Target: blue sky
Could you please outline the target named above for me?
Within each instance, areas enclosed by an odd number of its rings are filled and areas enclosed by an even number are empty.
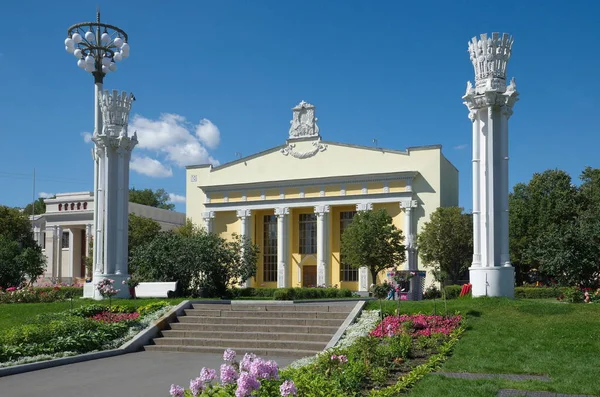
[[[227,162],[236,158],[236,151],[245,156],[284,143],[293,106],[303,99],[316,105],[323,139],[370,146],[376,138],[380,147],[400,149],[410,146],[442,144],[444,153],[460,171],[460,205],[471,209],[471,124],[461,99],[467,79],[474,80],[466,44],[472,36],[494,31],[511,33],[515,39],[507,76],[516,78],[520,98],[510,122],[510,185],[530,179],[533,173],[552,168],[564,169],[576,179],[585,166],[599,167],[600,128],[598,123],[600,3],[593,1],[357,1],[236,1],[102,1],[102,21],[122,28],[130,35],[131,56],[119,64],[119,71],[106,77],[104,88],[131,91],[136,97],[131,119],[146,143],[137,148],[130,182],[137,188],[165,188],[176,201],[185,195],[185,164],[209,161]],[[93,186],[93,164],[85,134],[93,131],[93,77],[76,66],[76,58],[64,51],[64,41],[69,25],[94,19],[97,1],[22,1],[0,4],[0,126],[0,205],[23,206],[32,200],[32,171],[36,167],[36,194],[91,190]],[[185,203],[177,202],[177,210],[185,211]]]

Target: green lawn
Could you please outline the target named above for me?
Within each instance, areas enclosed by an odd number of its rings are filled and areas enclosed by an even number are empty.
[[[63,302],[43,303],[0,304],[0,330],[8,328],[13,326],[27,323],[37,315],[44,313],[53,313],[71,309],[71,304],[68,300]],[[180,303],[184,298],[167,299],[155,298],[150,299],[112,299],[112,305],[134,306],[137,307],[145,305],[149,303],[163,300],[176,304]],[[86,299],[78,299],[73,299],[72,304],[73,308],[86,305],[97,304],[108,304],[108,301],[102,302]]]
[[[483,380],[473,381],[447,378],[432,374],[420,381],[408,395],[412,397],[422,396],[427,397],[441,395],[452,397],[495,397],[499,389],[512,388],[536,391],[549,391],[558,393],[600,395],[600,383],[597,378],[600,373],[600,304],[565,304],[550,300],[460,299],[448,301],[448,312],[460,311],[467,319],[468,329],[459,342],[453,354],[443,366],[442,371],[457,372],[530,374],[546,375],[552,378],[551,382],[528,381],[523,383],[499,380]],[[433,313],[433,301],[419,302],[402,302],[401,312]],[[396,302],[386,301],[384,310],[391,311],[396,308]],[[370,302],[368,308],[379,309],[379,302]],[[443,309],[443,302],[437,300],[438,315]]]

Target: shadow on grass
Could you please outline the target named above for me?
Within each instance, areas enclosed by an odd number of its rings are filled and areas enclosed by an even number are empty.
[[[517,306],[517,310],[522,313],[527,314],[539,316],[558,315],[563,315],[571,313],[574,309],[572,305],[567,304],[539,305],[526,304]]]

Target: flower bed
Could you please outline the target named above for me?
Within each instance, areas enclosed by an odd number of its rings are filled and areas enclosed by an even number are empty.
[[[58,301],[62,301],[73,298],[83,296],[83,287],[56,285],[51,287],[27,287],[21,288],[11,287],[4,290],[0,287],[0,304],[5,303],[46,303]]]
[[[3,367],[67,356],[115,348],[130,339],[169,309],[168,302],[157,302],[136,309],[119,306],[110,307],[99,305],[85,306],[74,310],[57,313],[38,315],[31,323],[10,328],[0,332],[0,367]]]
[[[390,397],[395,396],[409,388],[418,380],[441,364],[451,352],[464,330],[461,316],[438,316],[412,315],[390,316],[384,319],[383,330],[388,329],[388,333],[377,333],[379,311],[363,311],[361,318],[347,330],[336,346],[315,356],[298,360],[280,372],[274,370],[276,363],[263,361],[252,355],[246,355],[238,366],[228,363],[221,366],[221,385],[215,385],[200,378],[190,381],[190,389],[186,390],[179,386],[172,385],[170,391],[172,397],[217,395],[230,397],[257,396],[268,397],[297,395],[310,397],[315,396],[341,397],[354,396]],[[235,358],[235,353],[227,349],[224,355],[225,361],[230,362]],[[248,357],[260,360],[255,364],[244,364]]]
[[[172,384],[169,391],[171,397],[198,396],[233,396],[237,397],[258,396],[278,396],[287,397],[296,395],[297,391],[294,381],[280,379],[278,366],[276,362],[269,360],[265,360],[251,353],[245,354],[239,364],[236,360],[236,352],[228,348],[224,353],[223,358],[225,362],[220,368],[220,384],[216,384],[216,370],[203,367],[200,372],[199,377],[191,380],[188,392],[181,386]]]

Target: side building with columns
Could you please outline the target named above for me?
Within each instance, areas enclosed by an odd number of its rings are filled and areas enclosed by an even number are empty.
[[[443,156],[441,144],[396,150],[325,141],[321,139],[314,106],[303,101],[292,109],[293,117],[285,144],[217,166],[206,164],[186,167],[186,215],[193,223],[229,239],[234,233],[249,237],[260,249],[256,276],[246,282],[251,287],[301,287],[334,285],[365,293],[372,282],[367,268],[353,269],[345,261],[340,249],[341,235],[358,211],[385,209],[392,216],[394,224],[403,231],[408,249],[406,263],[397,265],[410,270],[418,270],[416,235],[438,206],[458,206],[458,170]]]
[[[46,207],[46,213],[39,215],[35,215],[31,221],[35,239],[42,248],[47,260],[46,268],[43,278],[48,280],[52,279],[67,283],[74,283],[83,281],[86,277],[85,258],[91,254],[88,249],[93,235],[94,207],[94,192],[58,193],[54,199],[45,199]],[[159,223],[162,230],[170,230],[185,224],[185,214],[129,202],[128,211],[136,215],[152,219]]]

